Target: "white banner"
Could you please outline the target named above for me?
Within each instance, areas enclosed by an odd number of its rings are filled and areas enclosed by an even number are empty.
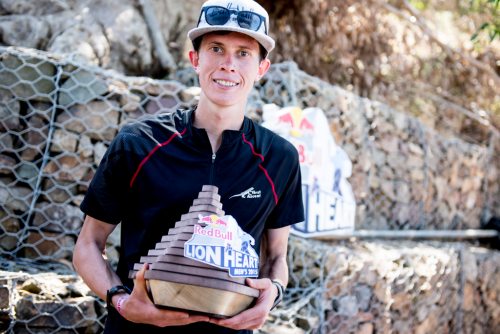
[[[316,236],[330,234],[335,231],[349,231],[354,230],[356,204],[351,187],[346,179],[352,175],[352,164],[346,153],[335,142],[329,128],[327,120],[322,110],[318,108],[308,108],[303,110],[298,107],[289,107],[281,109],[273,104],[263,106],[264,126],[291,142],[298,149],[302,178],[302,186],[306,218],[305,222],[293,225],[292,233],[307,236]]]

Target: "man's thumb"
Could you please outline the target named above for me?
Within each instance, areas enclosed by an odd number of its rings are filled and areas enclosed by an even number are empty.
[[[146,270],[149,268],[149,264],[145,263],[141,269],[136,275],[136,282],[133,290],[138,292],[142,295],[146,295],[147,297],[147,286],[145,278],[144,278]]]
[[[265,289],[270,288],[272,283],[271,282],[269,279],[253,279],[247,278],[246,281],[249,286],[253,288],[261,290]]]

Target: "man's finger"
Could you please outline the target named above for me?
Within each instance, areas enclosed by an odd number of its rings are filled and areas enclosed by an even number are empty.
[[[245,323],[253,320],[257,318],[265,316],[266,314],[265,310],[261,307],[254,307],[247,310],[231,318],[227,319],[214,319],[215,321],[213,322],[221,326],[229,327],[241,323]],[[211,321],[212,322],[212,318]]]
[[[218,325],[221,326],[237,330],[242,329],[254,329],[258,328],[263,324],[264,320],[263,318],[256,318],[249,321],[244,322],[228,323],[223,323],[221,319],[210,319],[210,322]],[[219,320],[218,322],[212,320]]]
[[[256,329],[261,327],[263,323],[263,319],[259,319],[254,319],[248,322],[237,324],[230,328],[238,330],[244,329],[251,330]]]
[[[188,318],[198,317],[196,318],[202,317],[206,318],[206,321],[208,321],[208,317],[207,316],[191,315],[186,312],[171,310],[158,308],[153,305],[154,309],[151,311],[153,312],[152,317],[158,319],[167,319],[170,321],[184,321],[190,319]]]
[[[186,325],[191,323],[200,322],[207,322],[209,321],[209,317],[208,316],[194,315],[190,315],[189,318],[183,319],[178,321],[182,323],[182,325]]]
[[[210,322],[218,325],[233,328],[230,326],[234,326],[238,324],[247,323],[252,321],[255,319],[262,318],[266,316],[268,312],[264,304],[263,305],[260,300],[254,307],[243,312],[231,318],[227,319],[210,319]],[[269,279],[251,279],[247,278],[246,281],[249,286],[256,289],[263,290],[269,289],[273,286]]]
[[[270,288],[272,284],[270,280],[266,278],[267,279],[254,279],[246,278],[246,281],[249,286],[253,288],[261,290]]]
[[[182,320],[188,319],[190,316],[188,313],[179,311],[165,310],[160,309],[156,308],[155,317],[155,318],[177,320],[177,319]]]
[[[142,302],[146,302],[151,305],[151,312],[157,313],[152,317],[159,319],[165,319],[163,318],[172,319],[185,319],[189,317],[189,314],[185,312],[166,310],[159,309],[155,307],[149,297],[147,290],[147,286],[146,279],[144,278],[146,270],[149,269],[149,264],[146,262],[136,276],[136,283],[134,287],[134,291],[138,296]]]
[[[183,319],[173,320],[164,320],[160,323],[156,324],[161,327],[170,326],[182,326],[197,322],[208,322],[208,316],[193,315],[187,318]]]

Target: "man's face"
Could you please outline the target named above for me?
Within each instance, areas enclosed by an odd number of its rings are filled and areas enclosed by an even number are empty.
[[[265,73],[269,67],[270,63],[267,59],[260,62],[260,50],[258,42],[249,36],[238,33],[232,32],[225,35],[220,35],[212,33],[208,33],[204,37],[198,53],[193,50],[190,53],[190,58],[193,66],[199,77],[203,95],[209,99],[212,103],[222,107],[229,107],[245,101],[251,90],[255,81],[258,81]]]

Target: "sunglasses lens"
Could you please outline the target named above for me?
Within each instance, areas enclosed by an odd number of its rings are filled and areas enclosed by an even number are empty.
[[[218,7],[212,7],[206,10],[206,20],[208,24],[213,25],[224,25],[229,19],[230,15],[228,10],[224,8]]]
[[[240,26],[240,27],[255,31],[259,29],[261,22],[261,20],[259,16],[254,14],[255,13],[247,12],[241,12],[239,13],[238,14],[238,22]]]

